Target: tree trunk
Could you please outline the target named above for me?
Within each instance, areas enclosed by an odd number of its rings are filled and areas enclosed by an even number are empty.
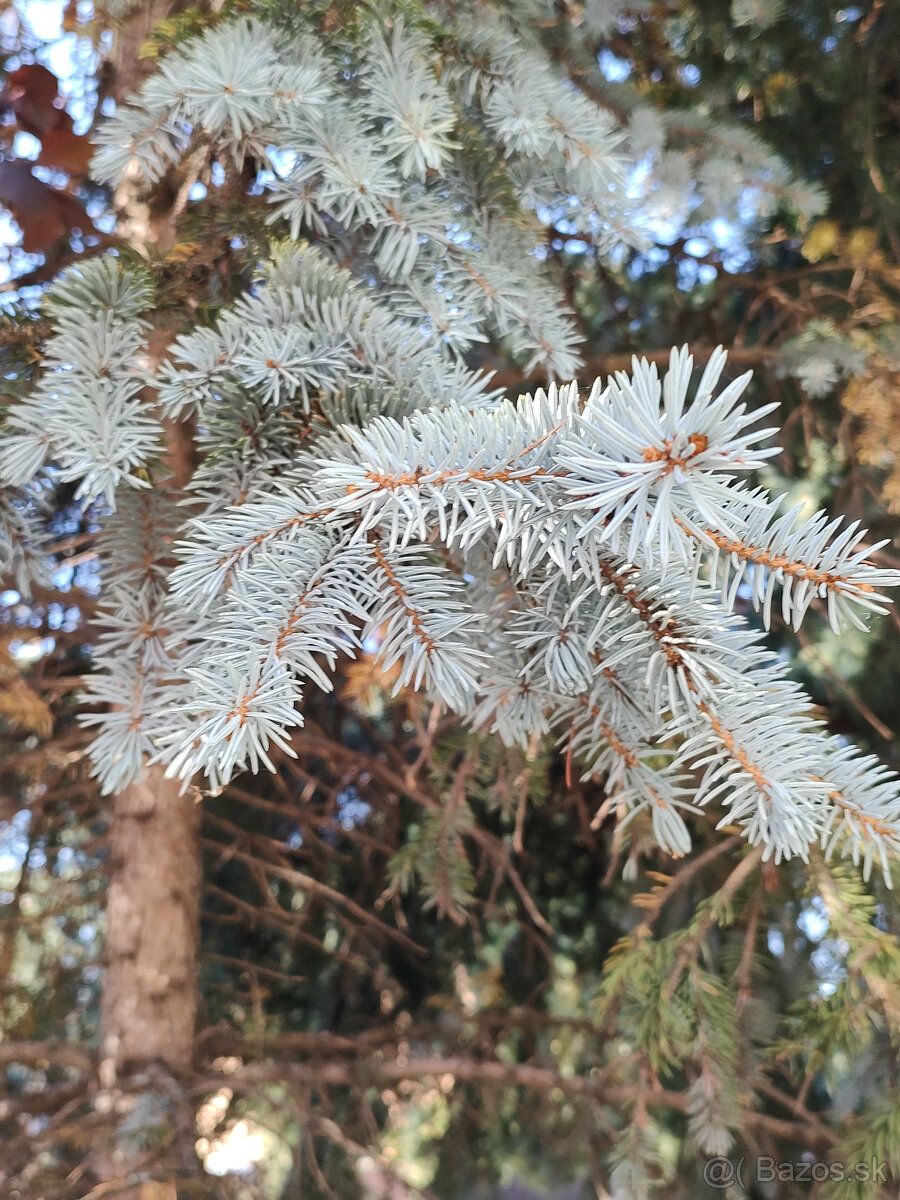
[[[131,785],[113,799],[111,838],[111,873],[107,905],[106,959],[102,1002],[101,1060],[119,1072],[130,1065],[158,1061],[177,1071],[189,1067],[196,1015],[196,969],[201,881],[198,839],[199,810],[195,791],[179,794],[179,782],[165,779],[159,767],[148,768],[143,780]]]
[[[111,1114],[106,1137],[98,1139],[91,1152],[92,1171],[103,1182],[117,1184],[116,1195],[124,1200],[177,1200],[176,1180],[196,1179],[201,1172],[194,1152],[193,1105],[181,1082],[190,1067],[197,1006],[197,958],[202,877],[199,844],[199,804],[194,790],[179,794],[179,784],[165,778],[160,767],[150,767],[142,780],[124,789],[112,802],[110,874],[101,1018],[100,1089],[95,1098],[95,1109]]]
[[[194,1105],[183,1084],[191,1065],[198,997],[197,966],[202,879],[199,793],[166,778],[159,766],[145,768],[144,776],[112,799],[105,963],[102,987],[99,1086],[94,1108],[110,1114],[106,1136],[98,1139],[90,1154],[91,1170],[104,1183],[114,1185],[116,1200],[176,1200],[183,1190],[175,1182],[195,1181],[189,1195],[198,1195],[196,1182],[202,1173],[194,1151]],[[147,191],[127,179],[114,197],[119,216],[117,233],[139,251],[165,252],[173,237],[174,205],[180,181],[169,176]],[[149,0],[134,7],[117,31],[109,58],[109,92],[118,102],[137,89],[155,64],[139,51],[159,20],[185,7],[186,0]],[[168,422],[163,460],[169,488],[182,489],[193,471],[193,444],[190,431]],[[158,364],[173,333],[161,326],[149,335],[150,359]]]

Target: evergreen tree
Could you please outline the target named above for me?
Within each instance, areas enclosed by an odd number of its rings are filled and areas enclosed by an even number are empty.
[[[835,635],[883,611],[898,572],[880,564],[858,525],[778,502],[764,486],[772,432],[723,352],[704,342],[699,380],[687,349],[666,351],[667,371],[641,359],[583,389],[568,383],[584,354],[572,304],[586,305],[583,277],[653,260],[647,238],[714,218],[810,226],[826,197],[740,123],[611,84],[602,47],[654,24],[610,5],[552,8],[525,2],[496,5],[279,5],[124,16],[113,72],[116,113],[98,124],[91,174],[121,210],[115,253],[62,265],[34,321],[25,306],[9,339],[16,386],[0,445],[5,565],[32,621],[46,595],[47,533],[95,542],[102,571],[81,720],[94,729],[88,779],[71,701],[39,756],[26,740],[10,768],[15,790],[31,789],[31,839],[42,837],[38,817],[71,826],[82,872],[96,849],[84,832],[105,808],[110,852],[99,1050],[10,1042],[0,1052],[46,1079],[48,1130],[21,1125],[10,1185],[75,1195],[171,1196],[218,1188],[194,1155],[242,1112],[274,1130],[261,1191],[467,1194],[452,1147],[465,1144],[483,1181],[511,1155],[546,1154],[546,1121],[600,1155],[576,1165],[618,1196],[639,1196],[676,1180],[691,1194],[703,1156],[729,1153],[737,1139],[820,1153],[845,1137],[844,1161],[895,1160],[900,1144],[890,1103],[854,1122],[817,1116],[836,1044],[860,1060],[880,1026],[894,1045],[896,951],[855,871],[890,873],[900,817],[896,777],[820,723],[763,631],[824,616]],[[807,888],[850,962],[786,1026],[766,1027],[793,989],[760,997],[758,943]],[[832,329],[806,324],[776,361],[809,395],[865,368]],[[245,972],[251,989],[237,1006],[204,997],[206,1031],[194,1038],[203,841],[214,962]],[[25,681],[9,660],[11,737],[44,735],[57,703],[41,692],[74,674],[57,653],[54,677]],[[675,64],[716,21],[665,14],[659,25]],[[732,5],[729,36],[777,29],[779,6]],[[231,945],[227,931],[248,916],[273,932]],[[510,401],[495,384],[538,376],[546,386]],[[147,25],[158,68],[148,75],[132,56]],[[84,200],[91,188],[43,137]],[[31,1113],[26,1086],[3,1119]],[[39,94],[35,74],[16,77],[26,97]],[[577,838],[553,844],[576,818]]]

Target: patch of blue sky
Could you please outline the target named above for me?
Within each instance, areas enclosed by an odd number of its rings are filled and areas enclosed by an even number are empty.
[[[341,791],[337,797],[340,823],[344,830],[350,831],[365,823],[372,810],[372,806],[362,799],[355,788],[351,786]]]
[[[796,924],[811,942],[820,943],[827,933],[830,925],[825,906],[821,898],[816,895],[803,909],[797,918]]]
[[[817,946],[810,956],[810,961],[818,977],[818,991],[825,996],[832,995],[846,975],[846,959],[850,948],[842,938],[828,938],[830,923],[826,907],[822,899],[816,895],[802,910],[796,920],[797,926],[808,940]]]
[[[17,812],[8,820],[0,821],[0,873],[4,874],[21,869],[29,846],[28,832],[31,820],[31,811],[23,809]],[[2,895],[0,893],[0,902],[3,902]]]
[[[810,961],[820,980],[818,987],[823,994],[832,994],[841,980],[845,977],[846,971],[845,963],[849,948],[846,943],[839,939],[832,940],[826,939],[817,946],[810,956]]]
[[[621,58],[605,47],[598,53],[598,62],[602,73],[607,80],[614,83],[623,82],[629,77],[632,71],[632,64],[626,59]]]
[[[732,273],[745,269],[751,256],[747,247],[745,230],[739,222],[731,221],[723,217],[717,217],[705,223],[703,228],[704,234],[710,238],[717,249],[723,252],[722,265],[727,272]],[[756,212],[751,210],[747,217],[749,223],[754,217]]]
[[[299,158],[298,154],[293,150],[277,147],[269,144],[266,148],[266,157],[271,169],[263,169],[258,173],[257,182],[265,187],[271,186],[275,179],[287,177],[296,166]]]
[[[710,242],[701,236],[694,236],[688,238],[685,242],[684,249],[687,254],[697,258],[703,257],[709,253],[711,248]]]
[[[49,41],[59,37],[62,31],[62,23],[65,6],[64,0],[28,0],[15,6],[24,18],[29,29],[40,41]]]
[[[41,638],[34,638],[27,641],[20,639],[14,639],[10,641],[9,648],[11,655],[17,660],[24,663],[33,663],[53,652],[56,645],[55,638],[48,636]]]
[[[66,590],[72,586],[75,571],[73,566],[61,565],[53,574],[53,583],[55,588]]]
[[[16,244],[20,237],[18,227],[9,213],[0,209],[0,248],[5,256],[0,261],[0,283],[5,283],[12,278],[30,270],[42,263],[44,256],[26,253]],[[0,305],[14,306],[18,293],[8,292],[0,295]],[[36,295],[42,294],[43,289],[38,286],[35,290]]]
[[[20,159],[35,160],[40,152],[41,144],[39,140],[31,134],[23,131],[18,131],[15,135],[13,141],[13,152],[15,157]]]

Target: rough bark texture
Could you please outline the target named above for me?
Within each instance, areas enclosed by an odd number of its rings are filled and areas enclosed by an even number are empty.
[[[119,103],[139,88],[141,83],[158,67],[154,57],[142,53],[142,48],[150,39],[157,24],[173,12],[177,12],[186,7],[186,0],[141,0],[131,6],[125,19],[116,24],[114,37],[110,51],[103,65],[102,72],[106,76],[104,90]]]
[[[107,906],[106,960],[101,1019],[101,1060],[112,1063],[117,1072],[128,1064],[164,1063],[176,1070],[189,1067],[196,1014],[196,969],[201,883],[198,837],[199,809],[193,790],[180,795],[177,782],[165,779],[159,768],[150,768],[144,780],[130,786],[114,798],[111,831],[111,873]]]
[[[199,795],[193,788],[179,795],[179,784],[165,778],[160,767],[150,767],[142,779],[113,798],[110,819],[110,872],[101,1017],[100,1068],[94,1108],[110,1115],[106,1136],[99,1138],[88,1155],[93,1174],[121,1200],[175,1200],[183,1195],[207,1195],[194,1147],[194,1104],[182,1078],[190,1070],[197,1009],[197,966],[202,878]],[[116,191],[117,234],[136,249],[155,259],[171,245],[181,199],[190,185],[174,170],[150,190],[131,177]],[[156,64],[139,52],[159,20],[185,7],[186,0],[149,0],[134,6],[117,31],[107,63],[109,91],[117,101],[136,90]],[[195,462],[191,429],[167,422],[163,463],[165,486],[178,490],[189,480]],[[154,364],[162,360],[173,330],[160,325],[150,334],[149,357]]]
[[[182,1194],[175,1181],[197,1181],[202,1173],[194,1152],[193,1103],[179,1076],[190,1069],[197,1004],[197,961],[202,874],[198,837],[200,812],[195,790],[180,795],[178,786],[155,767],[147,769],[143,780],[125,789],[112,800],[110,839],[110,873],[101,1018],[101,1052],[94,1108],[111,1117],[89,1152],[90,1168],[102,1186],[112,1186],[119,1200],[176,1200]]]

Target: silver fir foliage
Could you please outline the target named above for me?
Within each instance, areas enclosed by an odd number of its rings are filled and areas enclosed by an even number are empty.
[[[629,130],[568,82],[532,36],[493,14],[477,25],[461,4],[440,59],[424,31],[373,15],[363,46],[339,56],[311,32],[290,40],[256,20],[226,23],[163,58],[160,70],[104,127],[95,171],[113,183],[130,171],[152,182],[202,138],[221,160],[260,163],[273,223],[290,231],[247,292],[208,326],[178,336],[164,365],[151,369],[146,340],[154,300],[143,274],[107,258],[70,269],[52,288],[47,308],[54,332],[35,394],[11,414],[0,453],[4,560],[20,562],[27,489],[48,468],[105,506],[103,627],[92,685],[95,771],[107,792],[123,787],[153,758],[175,776],[221,788],[237,770],[271,769],[273,747],[289,752],[308,687],[329,688],[339,658],[370,653],[409,687],[512,744],[550,735],[585,776],[606,778],[609,811],[625,826],[645,814],[660,846],[675,856],[690,849],[690,824],[709,812],[718,825],[736,825],[773,860],[807,855],[812,843],[886,873],[900,845],[900,785],[888,771],[826,734],[734,604],[741,588],[768,626],[774,606],[796,628],[815,603],[838,631],[884,610],[899,574],[874,567],[858,527],[781,509],[749,476],[773,453],[762,410],[745,406],[746,375],[722,385],[727,355],[717,351],[696,383],[688,349],[675,349],[664,377],[644,361],[581,392],[575,382],[505,401],[464,358],[479,341],[496,338],[526,368],[569,379],[579,365],[576,330],[534,251],[555,219],[591,237],[596,252],[639,229],[642,215],[626,197],[628,137],[665,166],[653,187],[698,186],[697,148],[710,132],[703,118],[681,113],[654,123],[635,104]],[[161,458],[164,420],[193,418],[202,461],[185,496],[172,491]],[[516,189],[516,211],[499,208],[461,144],[466,136],[491,149]],[[735,132],[715,131],[717,148],[756,172],[760,148]],[[793,182],[767,164],[763,193],[788,197]],[[722,1083],[713,1064],[693,1107],[698,1115]]]

